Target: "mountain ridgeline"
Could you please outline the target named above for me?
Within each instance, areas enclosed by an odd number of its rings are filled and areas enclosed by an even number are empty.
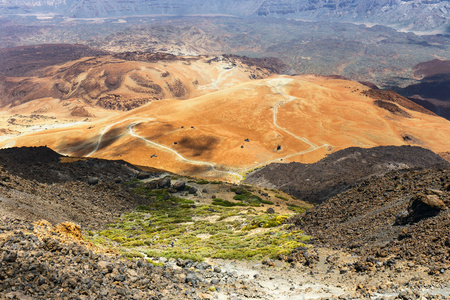
[[[11,0],[0,3],[0,14],[16,14],[49,12],[63,15],[69,17],[110,17],[131,15],[154,14],[162,15],[167,14],[178,15],[209,14],[222,14],[238,16],[270,16],[333,21],[362,21],[380,24],[394,24],[400,27],[412,30],[427,30],[446,26],[450,17],[450,3],[446,0],[431,0],[427,1],[417,0],[408,1],[394,0],[364,0],[360,1],[354,0],[309,0],[305,1],[275,0],[256,1],[248,0],[229,0],[225,1],[209,0],[196,1],[192,0],[183,1],[141,0],[134,1],[128,0],[115,0],[111,1],[101,0],[48,0],[44,1],[36,0]]]
[[[369,177],[382,175],[389,171],[395,170],[421,168],[431,168],[436,167],[446,169],[450,169],[450,164],[435,153],[420,147],[403,146],[399,147],[391,146],[383,146],[366,149],[355,147],[351,147],[334,153],[316,163],[310,164],[305,164],[293,162],[288,164],[275,163],[266,166],[248,175],[246,181],[250,184],[255,184],[278,189],[302,199],[316,203],[320,203],[333,196],[346,190],[356,183]]]

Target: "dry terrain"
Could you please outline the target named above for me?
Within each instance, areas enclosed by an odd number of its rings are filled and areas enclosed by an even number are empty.
[[[125,160],[136,165],[155,167],[177,173],[227,178],[237,180],[242,179],[245,172],[273,162],[286,162],[295,161],[305,163],[316,162],[328,154],[349,147],[356,146],[365,148],[384,145],[418,145],[438,153],[445,152],[450,148],[450,130],[449,121],[439,117],[393,92],[370,90],[367,86],[348,80],[309,75],[293,76],[273,75],[269,78],[238,83],[239,74],[248,78],[247,74],[223,61],[209,64],[200,61],[184,67],[184,62],[176,61],[175,66],[200,78],[204,69],[198,70],[198,64],[208,67],[208,80],[200,80],[189,94],[193,97],[188,100],[177,98],[151,102],[133,110],[102,119],[82,123],[62,128],[43,130],[4,140],[0,147],[47,145],[60,153],[73,155]],[[184,86],[192,84],[191,79],[185,84],[187,75],[183,80]],[[149,67],[147,72],[161,72]]]

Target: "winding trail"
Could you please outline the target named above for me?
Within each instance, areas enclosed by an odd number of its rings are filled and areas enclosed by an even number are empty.
[[[225,171],[216,169],[216,164],[204,161],[201,161],[188,159],[181,155],[180,153],[173,149],[158,143],[149,140],[139,135],[134,132],[134,127],[139,124],[143,122],[142,121],[138,121],[132,123],[128,126],[129,132],[132,136],[142,140],[147,143],[151,145],[172,153],[181,160],[185,162],[190,164],[207,166],[211,168],[214,172],[221,173],[238,177],[241,181],[244,178],[238,173],[230,171]]]
[[[98,151],[104,135],[114,126],[118,124],[122,123],[131,119],[136,119],[134,118],[127,118],[127,119],[119,121],[115,123],[109,125],[103,128],[100,132],[100,134],[95,148],[89,154],[85,155],[85,157],[89,157]],[[148,119],[151,120],[155,120],[153,119]]]
[[[279,95],[284,98],[276,103],[273,107],[273,123],[275,127],[296,139],[310,146],[308,149],[299,152],[293,153],[283,157],[274,159],[269,161],[265,161],[253,166],[239,169],[241,173],[217,169],[217,165],[211,162],[188,159],[175,150],[169,147],[150,140],[136,133],[134,127],[142,123],[157,120],[154,118],[145,118],[133,117],[122,120],[109,125],[103,128],[100,132],[95,148],[88,154],[84,157],[89,157],[98,151],[104,136],[111,128],[118,124],[133,120],[132,122],[127,124],[128,134],[143,141],[152,147],[156,147],[162,150],[173,154],[176,158],[185,163],[209,167],[213,172],[220,173],[232,176],[241,180],[245,177],[240,174],[244,174],[253,169],[275,162],[292,157],[308,153],[329,146],[328,144],[324,144],[321,146],[316,145],[304,137],[300,137],[278,124],[278,109],[284,105],[299,98],[287,94],[281,90],[283,87],[290,83],[292,79],[283,78],[267,80],[266,83],[272,90],[275,95]],[[221,76],[233,69],[223,70],[216,82],[218,82]]]
[[[227,73],[231,73],[236,67],[232,67],[232,68],[222,70],[219,75],[217,79],[208,84],[204,85],[198,87],[199,90],[204,90],[208,89],[219,90],[218,84],[222,81],[224,77],[228,75]]]
[[[279,85],[275,86],[275,85],[269,83],[269,87],[270,85],[274,90],[275,88],[276,93],[286,98],[285,100],[282,100],[278,102],[274,105],[273,114],[273,122],[274,126],[290,135],[296,139],[297,139],[309,145],[310,147],[311,148],[307,149],[312,151],[320,148],[315,144],[311,142],[307,139],[303,137],[300,137],[289,131],[285,128],[282,127],[278,125],[277,120],[278,109],[285,104],[286,104],[298,98],[290,95],[288,95],[281,91],[281,87]]]

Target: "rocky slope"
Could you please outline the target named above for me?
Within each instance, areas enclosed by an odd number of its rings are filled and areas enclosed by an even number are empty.
[[[94,228],[113,221],[121,212],[128,211],[145,202],[142,198],[130,192],[122,186],[122,182],[132,180],[140,174],[140,170],[122,161],[108,161],[93,159],[74,159],[64,158],[50,149],[43,147],[36,148],[13,148],[0,150],[0,199],[2,215],[12,218],[26,219],[30,222],[45,219],[55,224],[68,221],[77,223],[86,228]]]
[[[298,226],[316,237],[316,242],[331,247],[336,247],[347,250],[360,257],[359,263],[348,266],[360,272],[365,272],[375,269],[384,264],[389,264],[393,266],[398,262],[404,260],[410,263],[408,269],[413,270],[415,265],[422,265],[427,266],[430,274],[438,274],[446,272],[450,266],[450,258],[448,254],[450,249],[450,238],[448,229],[450,225],[450,173],[448,169],[426,169],[422,170],[403,170],[391,171],[383,176],[368,178],[354,187],[326,201],[310,210],[304,215],[297,218],[295,222]]]
[[[450,120],[450,61],[435,59],[435,60],[424,62],[416,65],[413,69],[416,82],[403,88],[395,88],[396,91],[408,97],[413,101],[423,106],[441,116]]]
[[[248,175],[244,182],[278,189],[304,200],[317,203],[324,201],[330,197],[344,191],[360,181],[373,176],[379,176],[392,170],[423,168],[438,166],[449,169],[450,164],[432,152],[423,148],[406,146],[396,147],[387,146],[366,149],[353,147],[336,152],[313,164],[305,164],[293,162],[288,164],[271,164],[255,171]]]
[[[198,262],[189,259],[143,258],[127,259],[111,249],[100,249],[84,239],[79,225],[94,230],[101,229],[119,214],[133,210],[136,205],[148,204],[118,183],[118,176],[125,180],[155,176],[157,172],[145,173],[123,162],[61,157],[47,148],[16,148],[0,151],[1,174],[0,179],[0,299],[47,299],[51,298],[106,299],[268,299],[303,299],[332,298],[349,299],[369,298],[382,299],[441,299],[449,295],[448,224],[450,178],[447,170],[393,171],[380,178],[367,180],[356,187],[314,208],[308,213],[294,220],[289,229],[302,228],[314,235],[315,243],[298,249],[290,256],[280,255],[280,262],[266,258],[262,261],[213,260]],[[230,190],[230,185],[213,184],[223,190],[220,196],[238,195],[238,189]],[[42,217],[50,217],[56,226],[46,221],[35,221]],[[26,205],[33,205],[32,212],[26,210]],[[419,208],[424,206],[428,209],[426,214]],[[255,228],[259,233],[266,228]],[[256,189],[244,185],[244,189]]]

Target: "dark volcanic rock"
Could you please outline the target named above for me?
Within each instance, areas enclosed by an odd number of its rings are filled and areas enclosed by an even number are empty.
[[[307,201],[319,203],[346,190],[358,182],[375,175],[382,175],[391,170],[418,168],[428,168],[436,166],[450,170],[450,164],[431,151],[420,147],[402,146],[388,146],[365,149],[353,147],[336,152],[313,164],[292,163],[286,164],[270,164],[248,175],[245,182],[270,188],[276,188]]]
[[[99,182],[99,178],[97,177],[90,177],[88,178],[88,182],[90,185],[94,185],[98,183]]]
[[[165,178],[160,179],[157,181],[158,187],[159,188],[161,189],[166,188],[170,188],[171,186],[171,181],[169,177],[165,177]]]
[[[173,188],[177,190],[178,191],[183,191],[185,190],[186,184],[184,181],[180,181],[182,182],[177,182],[173,184]]]
[[[150,177],[150,173],[148,172],[140,172],[137,174],[137,178],[140,179],[146,179]]]
[[[204,299],[201,295],[205,293],[209,287],[201,278],[202,274],[196,274],[186,269],[176,270],[166,266],[154,266],[145,260],[139,260],[131,261],[121,256],[94,252],[87,248],[88,244],[70,240],[59,241],[60,236],[55,231],[47,233],[52,237],[43,237],[41,232],[27,232],[23,223],[17,224],[13,219],[5,219],[0,215],[0,226],[4,227],[7,224],[14,224],[15,230],[11,230],[8,235],[0,237],[0,248],[4,252],[0,264],[0,299]],[[48,248],[47,244],[58,245],[58,250]],[[191,289],[189,294],[184,293],[187,289]]]
[[[373,177],[307,211],[304,215],[295,217],[292,221],[301,229],[314,237],[314,243],[346,249],[362,257],[372,256],[388,264],[388,260],[393,258],[410,260],[418,264],[446,265],[450,263],[447,243],[450,224],[450,210],[446,209],[450,204],[450,193],[445,188],[450,181],[450,171],[439,169],[429,170],[408,170],[392,171],[380,177]]]
[[[43,219],[56,223],[68,221],[80,224],[87,229],[94,229],[100,225],[111,222],[123,212],[131,210],[146,203],[145,198],[134,193],[131,186],[116,184],[118,178],[126,182],[134,180],[141,170],[123,161],[110,161],[98,159],[88,159],[66,158],[46,147],[23,147],[4,149],[0,150],[0,193],[2,197],[0,209],[0,215],[11,216],[33,222]]]
[[[439,212],[446,210],[447,208],[444,202],[440,200],[438,196],[434,195],[426,195],[419,193],[412,197],[408,211],[404,214],[402,214],[397,218],[396,223],[402,225],[410,223],[415,223],[425,218],[435,217]]]

